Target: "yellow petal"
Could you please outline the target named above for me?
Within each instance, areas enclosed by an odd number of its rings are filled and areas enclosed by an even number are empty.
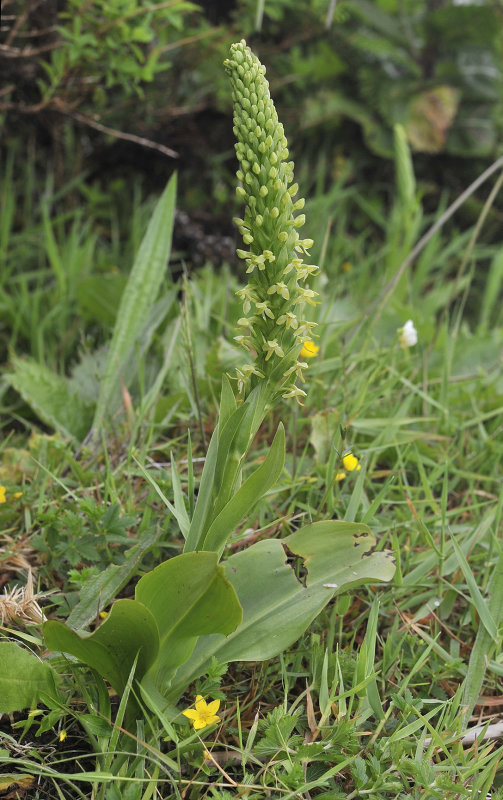
[[[197,711],[193,709],[188,709],[182,712],[182,714],[186,716],[188,718],[192,720],[198,720],[200,717],[200,713]]]
[[[206,702],[202,696],[198,695],[196,698],[195,707],[197,712],[202,713],[206,713],[207,707],[207,706]]]
[[[358,464],[358,459],[351,453],[347,453],[343,458],[343,465],[345,469],[351,472],[357,468]]]
[[[204,719],[199,718],[193,722],[193,726],[195,730],[198,730],[204,728],[208,724],[206,720]]]
[[[215,715],[218,710],[220,706],[220,700],[218,699],[211,702],[207,705],[206,713],[210,715]]]

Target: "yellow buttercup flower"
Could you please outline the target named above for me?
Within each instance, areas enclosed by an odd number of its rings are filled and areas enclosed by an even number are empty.
[[[58,737],[60,742],[64,742],[67,737],[67,731],[65,730],[61,730]]]
[[[341,471],[337,473],[334,480],[338,482],[344,480],[346,476],[346,472],[342,471]]]
[[[304,342],[304,343],[302,348],[300,352],[300,357],[307,358],[312,358],[316,356],[320,348],[312,340],[308,340]]]
[[[197,695],[195,703],[195,709],[188,709],[182,712],[186,717],[190,719],[196,731],[221,720],[216,713],[218,711],[220,704],[220,700],[215,700],[209,703],[206,702],[201,695]]]
[[[343,456],[343,465],[346,470],[350,472],[361,469],[361,464],[360,466],[359,461],[350,451]]]
[[[0,504],[6,502],[6,489],[4,486],[0,486]]]

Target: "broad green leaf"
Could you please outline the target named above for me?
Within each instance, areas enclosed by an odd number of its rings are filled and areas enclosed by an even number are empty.
[[[140,679],[157,656],[159,645],[159,635],[156,623],[150,611],[140,603],[127,599],[122,599],[115,602],[107,618],[92,634],[80,635],[63,623],[50,620],[43,625],[44,636],[48,649],[73,655],[81,661],[94,669],[111,684],[120,695],[124,691],[134,660],[138,654],[136,678]]]
[[[261,497],[276,483],[283,469],[285,454],[285,436],[283,424],[280,423],[273,442],[263,463],[244,483],[212,523],[204,539],[202,546],[203,550],[221,552],[229,535],[245,517]]]
[[[149,310],[153,307],[163,279],[170,252],[176,191],[176,172],[170,180],[156,207],[138,252],[125,289],[122,295],[107,360],[105,375],[102,381],[92,428],[96,431],[101,429],[110,404],[121,380],[126,381],[125,366],[137,338],[145,322]]]
[[[7,380],[35,412],[41,420],[67,437],[75,441],[81,441],[88,431],[92,418],[92,408],[84,401],[80,395],[71,391],[69,382],[66,378],[55,373],[46,367],[29,358],[20,359],[13,356],[12,361],[14,372],[6,375]]]
[[[137,602],[148,608],[156,622],[160,638],[159,655],[151,670],[151,676],[156,683],[168,681],[175,669],[189,658],[198,636],[211,633],[228,634],[235,630],[242,618],[242,610],[233,587],[226,577],[224,570],[218,563],[218,554],[200,551],[171,558],[141,578],[137,585],[135,595]]]
[[[0,647],[0,713],[9,713],[36,706],[40,701],[41,695],[45,694],[57,700],[55,674],[51,666],[43,661],[28,650],[12,642],[1,642]]]
[[[302,634],[317,615],[335,595],[357,585],[391,580],[395,570],[392,553],[388,551],[373,553],[375,540],[367,526],[359,523],[347,523],[332,520],[310,524],[282,540],[262,541],[230,557],[223,565],[228,579],[235,589],[243,610],[243,620],[237,629],[226,638],[220,635],[201,636],[189,660],[178,669],[167,698],[173,702],[190,682],[205,671],[213,656],[220,662],[264,660],[275,656],[293,643]],[[308,573],[305,586],[298,578],[287,560],[288,551],[301,557]]]
[[[89,579],[81,589],[79,602],[73,609],[67,620],[67,625],[75,630],[85,628],[110,602],[135,574],[144,555],[156,542],[160,534],[160,530],[151,530],[144,534],[138,542],[125,552],[125,560],[121,565],[111,564],[102,572]]]

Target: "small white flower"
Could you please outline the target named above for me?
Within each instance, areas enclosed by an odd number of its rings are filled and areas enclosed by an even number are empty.
[[[418,335],[412,320],[408,320],[403,327],[398,329],[400,343],[402,348],[406,348],[411,347],[417,344],[418,340]]]

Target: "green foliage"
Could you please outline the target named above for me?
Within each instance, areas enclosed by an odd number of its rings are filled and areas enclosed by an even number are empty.
[[[171,694],[175,700],[189,682],[203,673],[212,657],[216,657],[220,662],[265,660],[276,656],[295,641],[332,598],[336,594],[370,580],[389,581],[395,572],[391,553],[373,553],[374,539],[366,525],[330,521],[318,522],[300,529],[284,539],[259,542],[223,561],[227,578],[234,588],[243,609],[243,622],[226,638],[219,636],[201,637],[191,658],[178,670],[171,688]],[[299,557],[307,572],[305,585],[287,561],[286,555],[289,551]]]
[[[92,409],[79,393],[72,390],[65,377],[59,375],[30,359],[15,359],[11,361],[14,371],[7,376],[11,385],[33,409],[41,420],[74,441],[82,440],[89,429],[92,419]]]
[[[56,426],[0,377],[3,434],[0,449],[0,558],[7,585],[1,599],[3,619],[2,695],[10,710],[42,703],[35,715],[4,718],[0,768],[11,793],[13,776],[35,776],[39,796],[105,800],[198,797],[356,797],[453,800],[502,791],[501,748],[482,731],[474,745],[460,742],[472,704],[499,694],[501,679],[501,410],[503,406],[500,237],[493,191],[474,231],[469,228],[484,201],[484,190],[472,195],[446,225],[451,183],[440,170],[447,168],[464,189],[470,160],[415,158],[411,132],[439,146],[438,113],[459,105],[442,147],[448,148],[467,105],[466,87],[454,77],[464,68],[464,41],[483,43],[489,55],[502,46],[497,24],[463,33],[474,6],[453,19],[440,3],[425,13],[439,47],[414,51],[412,60],[439,65],[440,73],[410,75],[420,98],[406,96],[413,119],[391,127],[406,82],[391,80],[389,69],[411,70],[402,21],[410,23],[419,47],[434,40],[430,30],[418,38],[422,3],[336,4],[330,32],[319,35],[328,7],[320,0],[300,9],[288,0],[266,2],[254,45],[266,56],[275,97],[288,109],[287,129],[297,153],[297,177],[308,189],[308,211],[324,269],[315,286],[325,301],[311,316],[319,323],[320,353],[312,360],[306,409],[264,408],[265,393],[238,406],[232,388],[224,375],[241,363],[238,349],[229,341],[241,313],[234,292],[241,288],[231,270],[194,272],[184,286],[186,316],[180,321],[174,288],[147,313],[135,355],[126,371],[131,402],[127,419],[117,417],[93,449],[33,430],[38,420]],[[70,376],[60,396],[93,409],[104,372],[105,350],[128,276],[113,265],[131,264],[152,207],[122,177],[102,191],[92,178],[56,185],[34,157],[13,147],[2,188],[0,336],[1,355],[16,353],[7,372],[16,375],[18,363],[42,367],[32,375]],[[187,534],[203,536],[229,513],[216,538],[226,545],[220,566],[244,607],[244,621],[230,635],[204,633],[169,684],[169,674],[193,646],[174,629],[160,693],[153,672],[137,684],[145,664],[136,649],[153,647],[152,625],[126,626],[121,611],[141,602],[131,599],[137,574],[170,586],[160,562],[176,564]],[[34,627],[26,633],[22,588],[27,559],[34,570],[38,601],[72,657],[46,653]],[[186,92],[201,105],[222,55],[198,43],[190,68],[175,70],[180,102]],[[221,724],[197,735],[180,715],[197,693],[221,699]],[[191,186],[191,201],[230,205],[231,169],[213,159],[205,165],[218,192]],[[348,121],[353,111],[373,147],[394,153],[395,189],[390,182],[389,165],[369,157]],[[317,103],[315,124],[291,135],[304,109],[305,86]],[[418,345],[402,350],[396,333],[410,317],[419,331]],[[75,154],[67,174],[76,175],[81,163],[69,124],[59,154]],[[392,572],[385,547],[396,552],[395,581],[384,590],[374,583],[379,570]],[[49,391],[44,402],[68,429],[72,416]],[[336,481],[347,448],[358,457],[361,468]],[[279,658],[234,663],[222,681],[229,655],[264,657],[278,647]],[[255,26],[256,2],[241,4],[240,29]],[[164,73],[159,114],[169,115],[171,73]],[[109,687],[90,662],[118,683],[123,696],[109,698]],[[437,230],[411,260],[412,247],[435,221]],[[372,587],[345,592],[358,569]],[[309,635],[301,635],[314,609],[310,592],[320,605]],[[361,76],[369,81],[369,100],[361,102]],[[180,203],[191,180],[185,164]],[[341,111],[329,120],[334,92]],[[108,605],[112,609],[103,624],[95,617]],[[365,534],[352,549],[351,538],[357,530]],[[204,131],[218,138],[217,120]],[[214,429],[210,452],[202,439]],[[446,19],[453,35],[440,35]]]
[[[135,600],[124,599],[116,601],[104,622],[93,633],[83,636],[61,622],[50,620],[44,624],[44,638],[49,649],[72,655],[95,670],[112,685],[120,695],[125,693],[131,673],[140,684],[145,678],[146,688],[162,692],[169,683],[176,669],[188,659],[199,636],[214,633],[229,635],[241,621],[242,612],[233,588],[224,575],[223,569],[217,565],[217,555],[212,553],[198,552],[178,556],[162,564],[142,578],[136,586]]]
[[[148,346],[153,332],[170,308],[174,295],[154,305],[166,270],[170,252],[176,190],[176,175],[173,175],[158,203],[143,239],[121,298],[110,345],[105,359],[100,352],[84,356],[74,369],[72,378],[68,379],[31,360],[13,358],[12,363],[14,371],[8,375],[9,382],[44,422],[75,441],[81,441],[90,431],[97,436],[120,403],[120,388],[131,384],[131,376],[137,373],[139,366],[135,359],[134,346],[143,339],[143,347]]]
[[[457,5],[447,2],[431,5],[424,3],[390,3],[384,0],[373,3],[358,0],[338,5],[336,17],[328,35],[339,60],[333,64],[330,76],[319,72],[319,48],[310,48],[307,55],[303,53],[303,74],[315,90],[304,98],[307,126],[340,127],[341,117],[349,117],[362,127],[367,146],[381,156],[390,157],[392,153],[392,130],[395,123],[403,124],[410,142],[416,150],[431,153],[446,151],[452,154],[474,157],[494,154],[498,137],[501,103],[501,63],[502,19],[499,10],[491,3]],[[296,51],[296,62],[300,62],[300,53]]]
[[[44,662],[34,654],[12,642],[0,642],[0,658],[2,666],[2,673],[0,679],[0,713],[7,713],[36,706],[46,695],[53,698],[57,696],[56,685],[56,674],[48,663]]]
[[[128,365],[136,340],[145,323],[148,312],[152,309],[162,282],[169,258],[173,225],[176,191],[176,174],[174,174],[158,202],[133,265],[127,284],[121,299],[113,335],[97,400],[93,426],[94,435],[100,431],[109,412],[114,395],[118,391],[119,383],[125,381]]]

